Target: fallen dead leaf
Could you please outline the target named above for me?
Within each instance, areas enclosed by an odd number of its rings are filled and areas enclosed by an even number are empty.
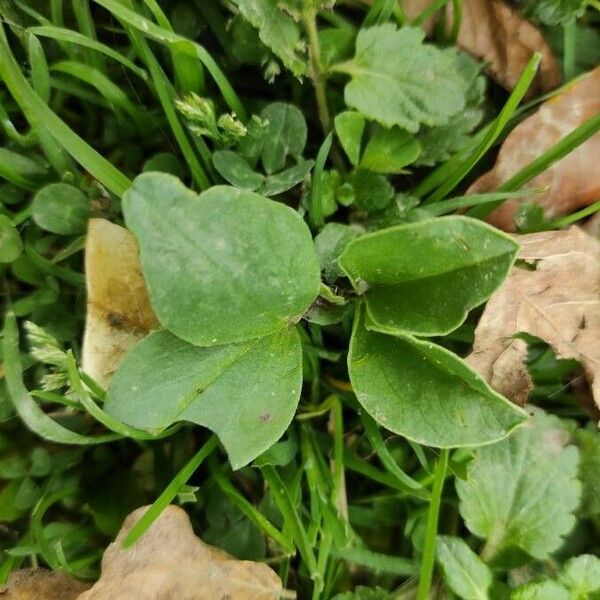
[[[528,92],[529,96],[533,97],[556,87],[560,84],[561,79],[559,66],[549,46],[540,32],[535,26],[523,18],[515,8],[509,6],[501,0],[462,0],[462,14],[457,43],[463,50],[480,59],[485,63],[488,74],[506,89],[513,90],[524,69],[534,52],[541,52],[541,61],[538,73]],[[413,20],[432,4],[432,0],[401,0],[402,7],[409,20]],[[446,30],[450,31],[454,18],[453,3],[448,2],[444,11],[437,11],[437,16],[426,21],[423,25],[428,34],[432,33],[439,18],[443,15],[446,21]]]
[[[205,543],[194,534],[187,513],[176,506],[169,506],[132,548],[122,549],[122,542],[127,533],[143,514],[148,507],[139,508],[128,516],[116,539],[105,551],[102,562],[102,575],[96,584],[77,599],[82,600],[163,600],[277,600],[282,592],[281,581],[274,571],[265,564],[234,559],[226,553]]]
[[[516,236],[521,246],[519,259],[530,265],[533,270],[518,265],[513,267],[504,283],[488,302],[476,329],[473,351],[466,361],[485,377],[495,389],[519,404],[524,404],[532,384],[524,364],[527,357],[527,348],[524,342],[513,337],[520,332],[526,332],[543,340],[552,347],[558,358],[578,360],[582,366],[597,406],[600,406],[600,242],[577,227],[566,230]]]
[[[150,304],[138,257],[138,248],[134,237],[128,230],[103,219],[90,219],[86,240],[85,263],[87,290],[87,313],[83,347],[83,369],[101,385],[106,386],[124,355],[131,347],[151,330],[159,325]]]
[[[573,83],[566,91],[542,104],[537,112],[517,126],[504,141],[493,169],[478,179],[469,189],[467,193],[480,193],[492,191],[588,119],[600,112],[600,66]],[[550,219],[572,212],[597,200],[600,194],[600,175],[596,166],[597,157],[600,153],[600,134],[597,133],[569,154],[526,184],[523,188],[539,191],[532,199],[544,209],[545,216]],[[508,232],[516,229],[514,217],[520,202],[531,202],[532,198],[509,199],[488,215],[487,221]]]
[[[89,588],[90,584],[74,580],[62,571],[49,571],[45,569],[22,569],[12,572],[5,586],[0,587],[0,599],[5,600],[75,600],[85,590]]]

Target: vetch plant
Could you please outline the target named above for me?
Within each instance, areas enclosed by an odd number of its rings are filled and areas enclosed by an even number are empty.
[[[309,229],[293,210],[253,193],[219,185],[197,196],[170,175],[148,173],[138,177],[123,198],[124,219],[139,241],[142,268],[153,307],[163,328],[144,339],[127,355],[108,388],[106,410],[129,425],[156,433],[183,419],[212,428],[226,448],[234,469],[248,464],[281,437],[293,418],[300,396],[302,381],[302,341],[295,327],[319,295],[319,265]],[[340,257],[340,264],[351,280],[355,294],[343,300],[357,305],[347,365],[360,404],[379,424],[414,441],[436,447],[474,446],[500,440],[527,417],[525,413],[496,393],[456,355],[416,336],[440,335],[456,329],[465,319],[469,310],[485,301],[502,281],[514,261],[517,246],[509,237],[469,217],[448,217],[385,229],[351,240]]]

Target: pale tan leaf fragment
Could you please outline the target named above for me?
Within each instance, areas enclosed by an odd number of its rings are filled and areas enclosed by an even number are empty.
[[[150,304],[138,257],[138,248],[134,237],[128,230],[103,219],[90,219],[86,239],[85,262],[87,293],[87,313],[83,347],[83,369],[101,385],[106,386],[126,352],[151,330],[159,325]]]
[[[508,90],[513,90],[529,60],[535,52],[539,52],[541,56],[539,71],[527,95],[533,97],[557,87],[561,80],[559,66],[549,46],[540,32],[535,26],[523,18],[516,9],[499,0],[462,0],[462,15],[457,41],[459,47],[484,62],[489,75]],[[401,0],[401,5],[410,22],[432,4],[433,0]],[[444,11],[437,11],[437,16],[426,21],[423,26],[428,33],[432,33],[438,19],[443,15],[446,21],[446,30],[450,31],[454,18],[452,2],[448,2]]]
[[[600,112],[600,66],[575,82],[559,95],[542,104],[539,110],[516,127],[503,142],[493,169],[479,178],[469,189],[467,193],[482,193],[494,190],[588,119]],[[494,225],[507,231],[516,230],[514,218],[518,206],[523,202],[535,202],[542,206],[546,218],[552,219],[593,203],[600,195],[600,172],[596,165],[600,152],[600,132],[591,138],[522,187],[539,192],[531,197],[507,200],[490,214],[487,220]]]
[[[499,391],[516,402],[523,404],[531,383],[524,364],[527,355],[525,344],[513,337],[518,333],[526,332],[543,340],[552,347],[558,358],[578,360],[582,366],[596,403],[600,408],[600,242],[576,227],[566,230],[515,236],[522,247],[518,258],[531,265],[533,270],[518,266],[513,267],[503,285],[489,300],[476,329],[473,351],[466,361],[480,373]]]
[[[89,588],[89,584],[75,580],[62,571],[49,571],[45,569],[21,569],[11,573],[5,586],[0,586],[0,599],[5,600],[75,600],[84,591]]]
[[[80,596],[78,600],[154,600],[215,600],[219,599],[236,600],[277,600],[282,592],[281,580],[266,564],[234,559],[226,553],[205,543],[194,534],[188,516],[181,508],[170,505],[135,544],[127,549],[122,549],[122,542],[127,533],[143,514],[148,507],[139,508],[128,516],[115,541],[108,547],[103,556],[101,577],[92,588]]]

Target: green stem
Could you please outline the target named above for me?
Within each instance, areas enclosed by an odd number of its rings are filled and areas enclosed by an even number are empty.
[[[342,405],[341,400],[336,395],[331,410],[331,417],[334,439],[332,469],[332,481],[333,485],[332,494],[332,501],[338,512],[338,514],[347,524],[348,520],[348,511],[345,479],[344,458],[344,427]]]
[[[331,118],[327,100],[325,79],[323,73],[321,58],[320,46],[316,21],[316,11],[312,8],[307,8],[303,14],[303,19],[308,40],[309,48],[310,72],[314,87],[319,118],[325,135],[331,131]]]
[[[308,40],[308,45],[310,65],[310,74],[315,91],[318,115],[323,131],[327,136],[332,130],[332,121],[327,99],[326,80],[321,59],[321,53],[316,20],[317,13],[315,9],[311,8],[307,8],[303,14],[303,20]],[[341,172],[345,172],[345,168],[344,160],[338,148],[334,143],[331,153],[332,160],[337,169]]]
[[[441,449],[434,473],[434,481],[427,519],[425,540],[416,600],[427,600],[429,596],[432,580],[436,549],[436,541],[442,494],[449,457],[449,449]]]

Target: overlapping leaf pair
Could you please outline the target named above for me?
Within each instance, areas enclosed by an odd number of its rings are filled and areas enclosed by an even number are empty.
[[[164,330],[152,333],[131,351],[113,378],[107,397],[107,410],[129,425],[157,433],[177,421],[191,421],[213,429],[224,445],[235,469],[248,463],[278,440],[292,420],[302,389],[302,347],[296,325],[317,297],[320,284],[318,259],[308,226],[293,209],[251,192],[219,185],[197,196],[172,176],[153,173],[140,176],[124,197],[123,208],[127,224],[139,240],[141,262],[153,307]],[[456,356],[436,344],[413,337],[444,335],[461,325],[469,309],[484,302],[505,277],[518,248],[510,238],[477,221],[462,217],[448,217],[390,228],[359,237],[348,244],[338,261],[356,290],[357,309],[348,361],[351,380],[360,403],[380,424],[412,440],[438,447],[478,445],[502,438],[525,418],[522,412],[496,393]]]

